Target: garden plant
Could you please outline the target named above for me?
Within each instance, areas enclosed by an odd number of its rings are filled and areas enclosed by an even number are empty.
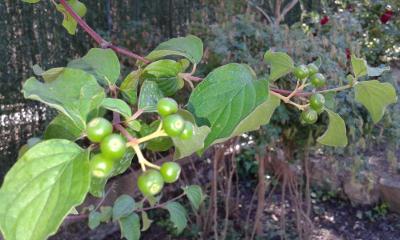
[[[25,80],[22,91],[25,98],[39,101],[57,110],[58,114],[48,125],[42,138],[31,141],[21,149],[18,160],[7,174],[0,189],[0,230],[6,240],[36,240],[45,239],[57,232],[62,222],[70,216],[87,216],[89,228],[96,228],[103,222],[115,221],[120,225],[122,237],[129,239],[139,239],[142,231],[146,231],[152,225],[146,211],[157,209],[167,211],[178,234],[187,226],[187,210],[181,202],[185,199],[189,200],[191,210],[196,211],[205,198],[200,185],[183,186],[181,195],[167,199],[162,195],[164,186],[175,183],[179,179],[181,171],[180,160],[193,154],[201,155],[208,149],[232,138],[258,129],[267,124],[280,104],[287,104],[299,112],[301,126],[323,124],[326,129],[316,140],[320,144],[335,147],[345,147],[348,143],[345,120],[326,105],[327,98],[338,92],[353,94],[355,101],[363,105],[375,124],[381,120],[388,105],[398,102],[396,92],[392,84],[376,80],[388,67],[371,67],[363,58],[351,55],[349,61],[352,70],[338,86],[327,87],[330,80],[321,69],[324,62],[317,54],[312,61],[294,61],[288,53],[269,49],[263,55],[263,77],[257,77],[256,72],[247,64],[229,63],[211,70],[204,78],[196,76],[196,70],[200,67],[204,52],[202,40],[194,35],[174,38],[161,43],[144,57],[106,41],[83,20],[87,10],[85,4],[77,0],[53,0],[55,9],[64,17],[62,25],[73,36],[80,26],[100,47],[91,49],[81,58],[72,60],[66,66],[44,70],[35,65],[35,76]],[[142,193],[142,199],[137,199],[125,194],[120,196],[110,208],[96,207],[79,213],[75,210],[89,194],[103,200],[106,195],[105,187],[108,180],[129,171],[132,167],[139,168],[141,172],[136,181],[132,178],[132,184]],[[162,152],[174,150],[173,160],[158,165],[151,159],[145,159],[145,151]],[[121,68],[118,54],[135,59],[136,67],[126,76],[121,76]],[[276,82],[283,79],[288,82],[289,89],[278,88]],[[24,2],[40,4],[40,0],[24,0]]]

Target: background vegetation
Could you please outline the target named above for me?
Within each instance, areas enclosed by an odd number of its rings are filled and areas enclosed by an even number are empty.
[[[319,125],[304,127],[298,121],[298,114],[293,108],[281,104],[271,123],[256,132],[233,140],[210,151],[200,160],[196,157],[190,158],[184,181],[202,184],[209,197],[198,215],[192,217],[192,225],[184,234],[184,238],[195,238],[220,231],[220,238],[236,239],[257,234],[269,240],[287,233],[287,238],[312,236],[314,224],[308,222],[312,217],[324,215],[332,206],[328,204],[321,207],[318,203],[332,200],[337,205],[346,199],[351,201],[343,203],[347,207],[352,203],[373,206],[354,210],[360,219],[366,218],[371,222],[386,216],[388,207],[397,210],[396,205],[387,204],[377,185],[382,176],[397,180],[399,169],[400,109],[398,103],[390,108],[382,121],[377,126],[373,124],[365,109],[353,101],[353,97],[341,93],[329,104],[346,120],[350,145],[343,149],[324,147],[314,142],[310,136],[319,136],[325,129]],[[276,5],[288,6],[293,1],[250,1],[180,0],[162,1],[121,0],[117,1],[85,1],[90,11],[85,19],[105,38],[140,53],[145,53],[161,41],[171,37],[193,33],[203,39],[206,47],[204,64],[200,71],[205,76],[211,69],[229,62],[249,63],[258,73],[266,67],[261,61],[263,53],[270,48],[287,52],[297,62],[307,63],[319,59],[323,62],[322,69],[328,80],[328,85],[333,86],[346,82],[349,71],[349,54],[366,57],[370,64],[391,66],[393,71],[385,73],[381,78],[397,85],[400,77],[398,67],[400,51],[400,22],[398,1],[312,1],[300,1],[281,20],[275,13]],[[44,124],[52,119],[54,113],[41,105],[22,99],[20,92],[22,80],[32,74],[31,66],[37,63],[45,69],[67,64],[66,61],[82,55],[94,44],[81,30],[73,37],[66,34],[60,23],[61,19],[56,12],[49,12],[46,7],[26,5],[19,1],[4,0],[0,5],[0,55],[5,58],[0,64],[1,89],[0,94],[0,152],[0,182],[18,154],[18,149],[29,137],[41,135]],[[174,236],[170,223],[166,220],[159,224],[159,228]],[[394,14],[386,23],[381,20],[388,8],[389,4]],[[133,63],[131,59],[124,59],[125,73]],[[285,89],[294,88],[279,80],[276,85]],[[229,157],[222,156],[224,151],[231,151]],[[260,162],[265,166],[266,171],[260,171]],[[400,231],[393,223],[393,232]],[[161,219],[166,216],[150,216]],[[148,234],[155,237],[156,231]],[[274,221],[275,214],[280,221]]]

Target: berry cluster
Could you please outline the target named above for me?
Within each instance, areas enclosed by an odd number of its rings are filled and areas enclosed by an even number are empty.
[[[167,135],[171,137],[178,137],[183,140],[186,140],[191,138],[193,134],[193,125],[191,122],[183,120],[183,117],[177,114],[178,110],[178,104],[174,99],[170,98],[163,98],[159,100],[157,106],[157,110],[159,114],[163,119],[163,128]]]
[[[315,88],[320,88],[326,85],[326,79],[323,74],[319,73],[319,68],[313,63],[311,63],[306,66],[305,65],[301,65],[295,68],[294,72],[293,72],[296,78],[304,83],[309,79],[311,84]],[[325,99],[323,95],[318,93],[315,93],[310,97],[309,102],[309,107],[302,112],[300,119],[302,123],[307,124],[314,124],[318,119],[318,115],[323,112],[324,109]]]
[[[113,131],[113,126],[108,120],[104,118],[99,117],[90,121],[87,126],[86,132],[88,139],[92,142],[100,144],[100,153],[94,155],[91,159],[90,164],[91,172],[94,177],[103,178],[110,176],[114,167],[115,162],[123,157],[126,151],[126,141],[121,135],[112,133]]]
[[[182,116],[178,114],[178,104],[173,98],[163,98],[158,101],[157,108],[158,113],[162,118],[162,129],[169,137],[178,137],[183,140],[189,139],[193,136],[194,128],[192,123],[184,120]],[[159,169],[153,169],[144,171],[138,178],[137,183],[138,188],[144,196],[152,196],[158,194],[162,189],[165,183],[174,183],[179,179],[181,168],[179,164],[175,162],[164,162]]]

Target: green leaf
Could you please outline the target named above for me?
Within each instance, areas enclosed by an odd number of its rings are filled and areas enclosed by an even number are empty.
[[[264,56],[264,60],[266,63],[271,65],[270,70],[269,81],[275,81],[293,71],[294,67],[294,63],[290,56],[285,53],[281,52],[274,52],[270,50],[266,52]]]
[[[328,93],[324,93],[323,95],[325,98],[325,107],[329,108],[330,109],[335,109],[336,103],[335,99],[336,93],[337,92],[326,92]]]
[[[137,90],[140,76],[142,72],[142,71],[137,70],[130,73],[129,73],[123,81],[120,86],[120,90],[124,98],[129,104],[134,105],[137,101]]]
[[[94,196],[99,198],[103,197],[104,193],[104,189],[106,184],[108,180],[108,178],[103,178],[91,177],[89,193]]]
[[[42,0],[22,0],[23,2],[30,3],[36,3]]]
[[[130,196],[125,194],[120,196],[119,196],[116,200],[113,207],[113,220],[115,221],[120,219],[121,218],[126,217],[132,213],[135,209],[135,200]]]
[[[100,178],[92,177],[91,179],[89,192],[94,196],[99,198],[104,196],[104,191],[106,184],[108,180],[110,178],[116,176],[125,172],[130,166],[135,153],[130,147],[126,152],[123,158],[120,159],[114,162],[114,168],[112,172],[110,177],[108,178]]]
[[[43,70],[40,66],[36,64],[32,68],[35,74],[42,77],[45,82],[50,82],[58,78],[59,75],[63,72],[65,68],[63,67],[53,68],[46,71]]]
[[[193,63],[198,64],[201,60],[203,53],[203,44],[201,40],[197,37],[192,35],[187,35],[189,36],[183,37],[173,38],[169,40],[158,45],[150,54],[145,57],[152,61],[171,55],[176,55],[185,57]]]
[[[367,66],[367,73],[369,77],[376,77],[381,75],[386,71],[390,71],[390,67],[389,66],[377,67],[372,67],[368,65]]]
[[[229,138],[234,136],[238,136],[242,134],[243,133],[253,131],[258,129],[263,125],[268,124],[275,110],[280,104],[280,99],[277,97],[273,95],[269,95],[268,99],[263,103],[258,106],[258,107],[244,119],[239,123]]]
[[[79,138],[83,134],[84,130],[76,126],[72,120],[62,113],[59,113],[49,124],[45,130],[43,138],[46,139],[65,139],[69,140],[74,141]]]
[[[91,230],[92,230],[96,228],[100,225],[101,221],[101,213],[100,213],[96,211],[91,211],[93,212],[90,212],[88,219],[88,225]]]
[[[172,140],[175,146],[175,150],[173,159],[176,160],[189,156],[199,150],[204,149],[204,142],[207,136],[210,132],[210,128],[206,126],[198,127],[196,124],[194,116],[189,112],[185,110],[180,109],[178,112],[186,121],[190,121],[194,127],[194,131],[193,136],[189,139],[183,140],[178,137],[173,137]]]
[[[201,187],[197,185],[191,185],[184,188],[184,191],[190,202],[196,211],[197,210],[198,210],[200,206],[200,205],[204,199],[204,196]]]
[[[218,141],[230,137],[240,123],[262,104],[268,99],[268,82],[265,80],[256,80],[256,76],[249,66],[241,64],[232,63],[218,68],[213,71],[195,88],[190,97],[188,106],[189,110],[195,116],[197,124],[200,126],[206,125],[210,126],[211,130],[205,141],[205,148]]]
[[[348,142],[346,132],[346,128],[344,120],[336,113],[328,109],[324,109],[328,113],[329,119],[329,124],[327,129],[324,134],[317,139],[318,142],[325,145],[329,146],[338,147],[344,147],[346,146]]]
[[[102,107],[114,112],[116,112],[122,115],[125,119],[129,118],[132,114],[132,113],[131,109],[127,103],[120,99],[112,98],[105,98],[102,103],[101,105]]]
[[[90,112],[98,108],[105,97],[104,89],[100,87],[94,77],[81,70],[75,69],[70,69],[66,68],[62,74],[55,80],[49,83],[41,83],[33,77],[29,79],[24,83],[22,92],[23,92],[25,98],[40,101],[62,112],[72,120],[79,129],[85,129],[87,118]]]
[[[67,30],[69,34],[74,35],[76,32],[77,26],[77,22],[66,10],[63,5],[57,3],[56,8],[59,12],[61,12],[64,18],[62,24],[63,27]],[[85,16],[87,11],[86,5],[81,2],[77,0],[68,0],[67,2],[72,9],[81,17]]]
[[[81,69],[95,76],[99,83],[106,85],[114,85],[117,81],[120,75],[120,65],[119,60],[115,52],[110,49],[92,48],[84,57],[71,61],[68,65],[69,68],[74,68]]]
[[[101,219],[100,217],[101,222],[109,222],[111,220],[113,212],[113,208],[109,206],[102,206],[100,207]]]
[[[379,122],[383,116],[386,108],[390,104],[397,102],[397,97],[395,89],[390,83],[381,83],[376,80],[372,80],[368,81],[359,82],[354,86],[355,90],[355,100],[365,106],[369,112],[374,122],[375,123]]]
[[[152,81],[146,81],[142,84],[138,102],[138,108],[143,110],[145,112],[157,112],[157,104],[159,100],[165,96],[163,94],[156,83]]]
[[[178,234],[180,233],[186,228],[187,224],[187,214],[186,210],[180,203],[176,202],[170,202],[163,208],[167,209],[170,215],[170,219],[173,223],[176,229]]]
[[[166,151],[170,149],[173,145],[173,143],[170,137],[166,136],[167,137],[159,137],[151,140],[146,143],[145,147],[149,150],[156,152]],[[148,135],[156,131],[161,123],[161,120],[155,120],[157,121],[153,121],[150,125],[144,124],[143,125],[139,134],[143,137]]]
[[[360,77],[367,75],[368,70],[367,69],[367,65],[368,67],[366,60],[362,58],[358,58],[354,55],[352,55],[351,58],[351,62],[354,75],[355,78],[358,79]]]
[[[75,209],[77,208],[73,208],[70,212],[69,214],[74,215],[79,215],[79,212]]]
[[[116,161],[114,161],[114,168],[112,173],[111,176],[115,176],[123,173],[130,167],[132,160],[135,155],[135,153],[133,149],[132,148],[128,148],[126,151],[125,155],[120,159]]]
[[[157,82],[158,86],[165,96],[170,96],[176,93],[180,89],[184,86],[183,78],[182,80],[178,75],[182,70],[182,65],[178,62],[173,60],[165,59],[163,60],[159,60],[150,64],[143,70],[143,74],[141,75],[141,79],[148,81],[152,81]]]
[[[30,149],[20,158],[7,174],[0,190],[0,228],[5,239],[10,240],[40,240],[45,239],[56,232],[63,220],[71,211],[76,206],[82,203],[88,191],[90,178],[89,169],[89,154],[74,143],[67,140],[54,139],[41,142]]]
[[[142,227],[141,231],[145,231],[149,229],[153,221],[154,220],[149,219],[148,214],[144,211],[141,212],[142,220]]]
[[[125,237],[128,240],[139,240],[140,238],[140,220],[139,216],[135,213],[132,213],[126,217],[119,219],[119,221],[121,232],[121,237]]]
[[[318,58],[312,63],[315,64],[319,69],[321,67],[322,61],[320,56],[318,56]]]
[[[134,131],[137,132],[141,131],[142,127],[140,121],[136,120],[131,120],[127,122],[126,121],[127,126]]]

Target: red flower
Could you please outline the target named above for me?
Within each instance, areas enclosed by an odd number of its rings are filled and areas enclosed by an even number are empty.
[[[391,18],[393,14],[393,11],[389,10],[386,10],[382,16],[381,15],[380,20],[382,24],[386,24]]]
[[[324,16],[320,21],[320,24],[323,25],[327,24],[329,21],[329,17],[328,16]]]
[[[346,48],[345,51],[347,60],[350,60],[351,58],[351,52],[349,48]]]
[[[354,5],[352,4],[348,4],[346,8],[349,12],[354,12]]]

